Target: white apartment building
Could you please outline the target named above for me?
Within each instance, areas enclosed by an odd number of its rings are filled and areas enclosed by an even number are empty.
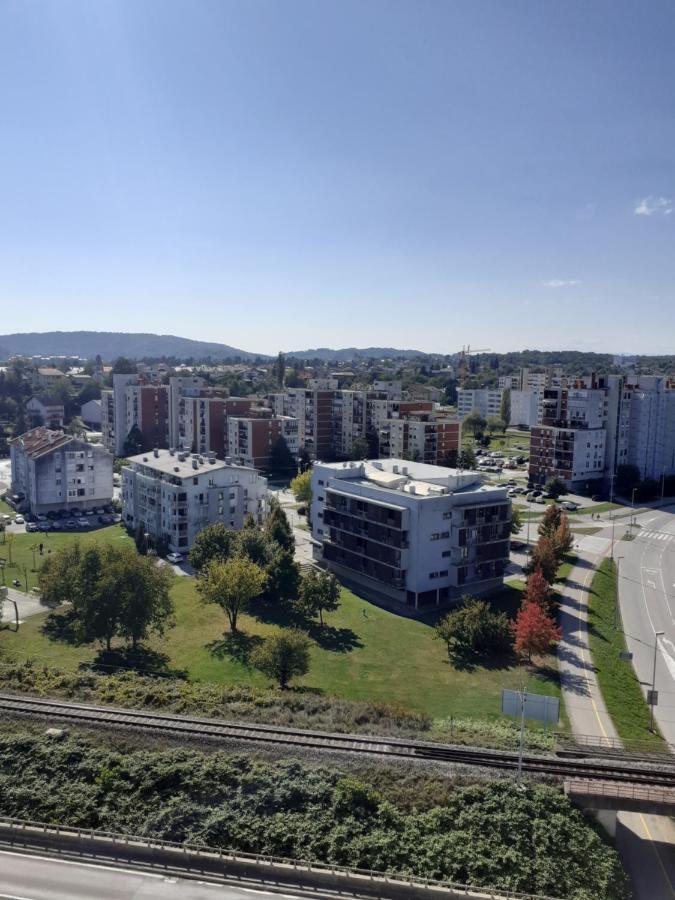
[[[165,538],[171,551],[187,553],[197,534],[208,525],[221,522],[231,529],[241,529],[247,516],[251,514],[257,523],[263,524],[267,511],[267,480],[253,469],[218,460],[213,453],[206,456],[162,449],[129,458],[129,465],[122,469],[123,520],[132,530],[141,525],[154,540]]]
[[[630,403],[627,462],[637,466],[643,479],[659,480],[665,475],[675,474],[675,383],[663,376],[641,376],[638,385],[630,391]]]
[[[531,428],[538,424],[540,420],[541,400],[541,393],[529,390],[511,390],[510,395],[510,425],[515,427],[522,426]]]
[[[11,473],[11,492],[20,510],[38,514],[67,509],[75,513],[110,504],[113,494],[112,455],[100,445],[92,444],[63,432],[40,426],[10,441]]]
[[[386,598],[417,608],[448,604],[467,594],[480,594],[499,587],[509,558],[511,507],[504,488],[484,485],[479,474],[391,458],[358,463],[316,463],[312,470],[311,524],[315,558],[361,592],[376,599]]]
[[[501,412],[501,405],[504,388],[490,389],[486,388],[480,389],[457,388],[457,411],[459,419],[462,420],[476,410],[484,417],[499,417]]]

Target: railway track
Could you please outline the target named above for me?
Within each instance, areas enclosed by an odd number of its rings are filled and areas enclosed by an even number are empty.
[[[511,771],[518,768],[518,754],[513,752],[365,735],[330,733],[251,723],[236,723],[215,719],[199,718],[115,707],[109,707],[19,695],[0,694],[0,713],[112,728],[122,728],[162,733],[171,737],[181,736],[194,740],[200,739],[264,743],[269,745],[366,755],[374,755],[416,761],[434,761]],[[579,759],[527,754],[523,758],[523,771],[529,774],[600,781],[625,782],[647,786],[675,788],[675,765],[638,763],[617,759]]]

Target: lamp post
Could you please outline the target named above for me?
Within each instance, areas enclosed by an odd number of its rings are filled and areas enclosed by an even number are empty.
[[[666,468],[667,467],[663,466],[662,473],[661,499],[661,501],[660,505],[663,506],[664,504],[665,482],[665,476]]]
[[[656,697],[655,692],[656,665],[657,661],[658,638],[664,635],[664,631],[655,631],[653,666],[652,685],[650,709],[650,730],[654,731],[654,709]]]
[[[614,492],[613,488],[615,476],[613,472],[610,477],[610,517],[612,524],[610,555],[612,560],[614,559],[615,530],[615,520],[613,508],[613,502]]]
[[[622,556],[618,556],[616,561],[615,578],[615,617],[614,626],[615,630],[618,630],[619,624],[619,592],[620,570],[620,564],[624,557]]]
[[[632,530],[635,524],[635,516],[634,512],[635,508],[635,494],[637,487],[632,488],[631,503],[631,521],[630,526]]]

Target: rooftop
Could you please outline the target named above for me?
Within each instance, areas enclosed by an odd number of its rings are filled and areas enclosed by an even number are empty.
[[[321,467],[334,470],[336,477],[366,485],[393,491],[413,494],[422,497],[431,497],[443,494],[465,491],[494,491],[500,488],[483,485],[481,473],[475,471],[456,469],[393,458],[368,461],[324,464],[318,463]]]
[[[72,435],[66,434],[63,431],[50,429],[43,425],[35,428],[13,439],[10,443],[20,445],[24,451],[30,458],[35,459],[58,448],[66,445],[74,439]]]
[[[146,467],[160,473],[168,474],[177,478],[186,478],[203,473],[226,468],[232,468],[241,469],[246,467],[232,465],[232,463],[216,458],[214,454],[206,455],[190,453],[165,449],[158,449],[127,458],[130,464]]]

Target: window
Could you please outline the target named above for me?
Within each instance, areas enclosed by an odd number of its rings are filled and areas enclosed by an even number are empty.
[[[193,479],[193,485],[198,485],[199,481],[198,476],[194,476]]]
[[[320,486],[324,486],[324,480],[320,479],[318,481],[318,485]]]
[[[447,558],[451,556],[451,551],[449,550],[447,550],[442,552],[442,556],[443,558]]]

